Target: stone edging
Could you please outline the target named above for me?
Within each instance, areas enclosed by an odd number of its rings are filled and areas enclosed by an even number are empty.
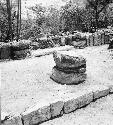
[[[40,106],[37,105],[31,108],[30,108],[26,111],[20,115],[18,116],[14,116],[5,120],[2,119],[3,122],[2,125],[34,125],[39,124],[63,115],[63,114],[67,114],[85,106],[89,104],[97,99],[108,95],[109,94],[113,94],[113,85],[109,86],[105,86],[101,85],[97,86],[98,85],[93,85],[89,87],[88,86],[87,90],[80,92],[77,93],[79,94],[71,93],[70,93],[66,95],[62,98],[55,102],[49,103],[47,105],[47,103]]]
[[[70,50],[74,48],[74,46],[70,46],[66,45],[68,46],[57,47],[48,49],[44,49],[36,50],[31,52],[31,57],[37,57],[51,54],[55,51],[61,51]]]

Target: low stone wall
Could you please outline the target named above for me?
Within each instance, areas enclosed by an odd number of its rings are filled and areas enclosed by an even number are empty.
[[[77,94],[73,93],[69,93],[61,97],[60,99],[53,102],[48,102],[41,104],[37,104],[34,106],[28,109],[24,112],[21,114],[17,116],[8,116],[7,112],[6,114],[5,112],[5,116],[3,112],[2,113],[1,125],[34,125],[39,124],[63,115],[63,114],[67,114],[85,106],[89,104],[97,99],[108,95],[109,94],[113,94],[113,86],[93,85],[88,87],[87,88],[87,89],[80,91],[79,90]]]

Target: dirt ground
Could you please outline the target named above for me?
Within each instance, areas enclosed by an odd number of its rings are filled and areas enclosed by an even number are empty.
[[[41,124],[42,125],[113,125],[113,94],[108,96],[107,96],[100,99],[95,102],[92,102],[91,104],[84,108],[76,110],[75,112],[69,114],[65,114],[61,117],[51,120]]]
[[[27,59],[23,60],[19,60],[7,62],[2,62],[0,63],[1,75],[1,101],[2,99],[1,106],[2,112],[6,112],[12,115],[15,114],[19,114],[26,110],[28,108],[36,104],[37,103],[45,102],[57,99],[62,95],[60,94],[73,91],[76,92],[83,89],[89,85],[92,84],[103,84],[108,85],[112,84],[113,86],[113,51],[108,51],[107,49],[107,45],[99,47],[89,47],[84,49],[78,50],[73,49],[73,50],[65,52],[66,53],[73,55],[83,55],[87,60],[87,69],[86,74],[87,72],[87,78],[85,82],[81,84],[69,86],[63,85],[58,84],[50,79],[50,75],[52,70],[52,68],[55,64],[52,55],[50,55],[34,58]]]

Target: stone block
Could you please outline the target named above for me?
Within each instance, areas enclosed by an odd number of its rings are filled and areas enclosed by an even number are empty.
[[[21,116],[16,116],[14,117],[13,117],[1,122],[1,125],[24,125],[22,123]]]
[[[56,69],[53,69],[52,74],[50,77],[52,79],[56,82],[63,84],[77,84],[86,80],[86,76],[88,76],[84,73],[72,73],[68,74],[63,72]]]
[[[73,68],[81,66],[85,64],[86,64],[86,58],[85,60],[82,56],[76,57],[71,56],[59,53],[56,51],[53,53],[53,57],[57,67],[62,68]]]
[[[74,92],[72,96],[70,93],[69,97],[70,96],[72,97],[70,97],[67,99],[64,98],[65,103],[64,104],[64,113],[66,113],[66,114],[76,110],[77,109],[82,107],[88,104],[93,101],[93,92],[91,91],[88,92],[83,90],[82,92],[77,91],[79,92],[74,94]]]
[[[89,93],[85,92],[84,94],[84,92],[79,96],[78,101],[78,108],[80,108],[84,106],[85,106],[93,101],[93,93],[91,92],[87,92]]]
[[[22,118],[24,123],[24,125],[31,125],[38,124],[45,121],[49,120],[51,117],[50,106],[45,106],[39,108],[39,110],[37,106],[36,105],[34,109],[34,107],[27,111],[22,114]]]
[[[76,110],[78,107],[78,99],[75,98],[75,99],[68,100],[68,101],[64,103],[64,113],[67,114],[71,112]]]
[[[51,114],[52,119],[53,118],[57,116],[62,115],[62,111],[64,104],[64,102],[62,101],[58,101],[56,102],[51,104],[50,106]]]
[[[93,98],[95,99],[99,99],[97,98],[103,97],[109,94],[110,90],[110,88],[105,86],[97,85],[99,86],[95,86],[92,88],[93,94]]]

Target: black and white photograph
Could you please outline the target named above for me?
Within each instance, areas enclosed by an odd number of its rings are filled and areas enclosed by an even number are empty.
[[[0,125],[113,125],[113,0],[0,0],[0,87],[1,103],[0,107],[1,111],[0,119],[1,119]]]

